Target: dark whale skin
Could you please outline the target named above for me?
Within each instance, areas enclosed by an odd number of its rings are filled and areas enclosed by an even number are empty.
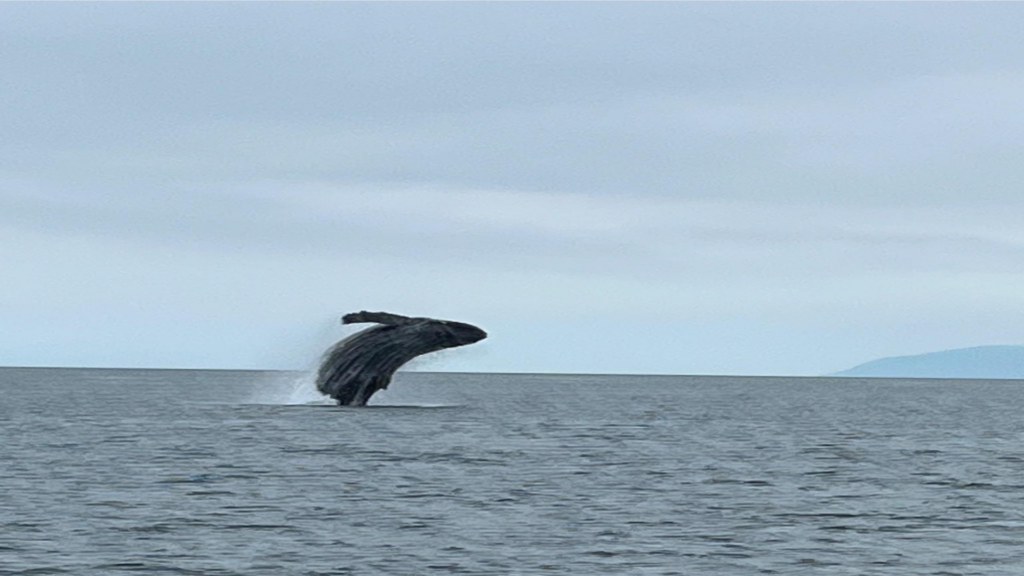
[[[316,387],[322,394],[332,397],[339,405],[364,406],[373,394],[388,386],[394,373],[408,361],[418,356],[444,349],[468,345],[486,338],[488,333],[475,326],[466,323],[426,318],[414,318],[389,313],[361,311],[343,316],[342,322],[346,324],[372,322],[380,324],[356,333],[337,343],[326,352],[317,374]]]

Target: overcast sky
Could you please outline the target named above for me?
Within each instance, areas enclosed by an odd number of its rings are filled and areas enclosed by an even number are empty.
[[[417,364],[420,369],[818,375],[882,356],[975,345],[1024,344],[1024,4],[1014,3],[386,3],[0,3],[0,365],[310,368],[324,347],[342,335],[340,312],[374,309],[474,322],[491,332],[490,340]]]

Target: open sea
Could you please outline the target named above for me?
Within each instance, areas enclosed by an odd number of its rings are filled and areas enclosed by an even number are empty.
[[[54,369],[0,369],[0,575],[151,575],[258,576],[487,574],[492,575],[1011,575],[1024,575],[1024,381],[987,381],[399,373],[390,390],[375,396],[368,408],[338,408],[317,399],[309,374],[278,372]]]

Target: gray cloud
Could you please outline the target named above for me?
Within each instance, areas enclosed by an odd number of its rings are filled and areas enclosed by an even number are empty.
[[[711,6],[685,5],[504,7],[268,6],[9,7],[4,44],[6,163],[14,172],[92,180],[321,179],[367,182],[440,182],[448,185],[718,197],[727,196],[772,198],[841,195],[847,200],[901,197],[908,200],[953,199],[966,192],[992,200],[1012,199],[1020,171],[1008,158],[1021,154],[1023,120],[1018,106],[1024,75],[1016,50],[1021,43],[1013,6]]]

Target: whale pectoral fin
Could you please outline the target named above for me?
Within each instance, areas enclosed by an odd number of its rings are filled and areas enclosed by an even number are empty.
[[[401,315],[383,312],[359,311],[361,312],[350,313],[342,316],[342,324],[367,323],[376,323],[388,325],[393,325],[406,324],[415,321],[415,319]]]

